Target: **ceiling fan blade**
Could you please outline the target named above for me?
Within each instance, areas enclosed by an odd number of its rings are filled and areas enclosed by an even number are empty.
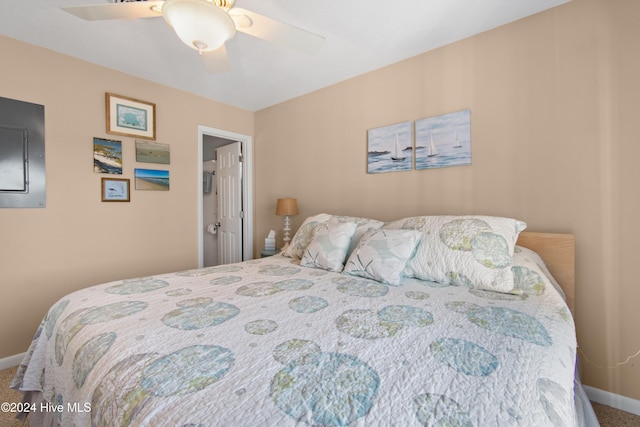
[[[157,17],[162,15],[161,9],[164,1],[140,1],[138,2],[111,3],[74,6],[64,6],[60,8],[65,11],[86,20],[92,21],[97,20],[130,19],[152,17]]]
[[[214,51],[202,52],[201,56],[204,67],[207,72],[214,73],[226,72],[231,70],[230,64],[225,45],[223,44],[221,47]]]
[[[236,24],[236,29],[241,32],[305,53],[314,54],[321,48],[325,40],[323,36],[289,25],[250,11],[242,8],[233,8],[228,12]]]

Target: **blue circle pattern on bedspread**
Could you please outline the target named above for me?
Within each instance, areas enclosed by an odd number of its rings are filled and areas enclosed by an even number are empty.
[[[210,284],[217,286],[221,286],[233,284],[243,280],[241,276],[221,276],[221,277],[214,279],[210,280]]]
[[[320,297],[312,296],[300,296],[302,297],[295,298],[289,301],[289,307],[293,310],[299,313],[303,313],[307,314],[314,313],[323,309],[327,307],[329,304],[326,300]]]
[[[46,322],[47,320],[45,332],[46,332],[47,339],[50,339],[53,333],[54,326],[56,325],[58,319],[63,312],[71,300],[66,299],[61,301],[52,308],[47,315]]]
[[[467,315],[468,320],[477,325],[483,328],[505,336],[521,339],[540,346],[551,346],[552,340],[544,326],[536,319],[524,313],[514,310],[502,307],[482,307],[475,304],[462,302],[449,302],[445,306],[453,311]]]
[[[322,351],[319,345],[309,340],[293,339],[280,343],[273,351],[273,358],[284,366],[271,380],[269,394],[274,404],[291,418],[309,425],[348,426],[368,414],[375,402],[381,379],[374,369],[354,355]],[[122,426],[129,425],[152,398],[183,395],[201,390],[219,381],[233,368],[236,358],[232,350],[217,345],[191,345],[168,354],[150,353],[131,355],[112,367],[95,390],[92,402],[94,414],[117,412]],[[379,309],[348,309],[335,319],[336,330],[355,338],[373,340],[391,338],[404,328],[423,328],[435,322],[432,313],[411,305],[387,305]],[[463,315],[468,322],[495,333],[523,340],[539,346],[551,346],[551,338],[543,325],[531,316],[508,308],[491,306],[485,307],[467,302],[451,301],[445,305],[449,310]],[[478,377],[489,376],[499,368],[499,360],[484,347],[463,339],[444,337],[432,342],[429,348],[435,359],[465,375]],[[165,326],[184,330],[195,330],[216,326],[233,318],[241,312],[237,306],[206,297],[199,297],[178,301],[175,308],[160,319]],[[128,301],[78,310],[66,316],[59,326],[56,338],[56,360],[61,364],[68,344],[84,326],[135,314],[148,307],[145,301]],[[301,271],[299,267],[256,263],[260,274],[270,277],[237,287],[235,295],[250,297],[266,297],[281,292],[309,290],[315,283],[311,280],[292,277]],[[443,395],[425,393],[414,397],[413,404],[416,420],[423,425],[448,425],[471,426],[470,417],[455,400]],[[80,346],[73,360],[73,379],[80,389],[91,370],[118,338],[112,331],[95,336]],[[501,294],[470,288],[469,292],[481,298],[494,299],[523,299],[544,293],[544,282],[537,273],[524,266],[514,269],[516,294]],[[389,286],[378,282],[345,276],[331,279],[338,291],[351,296],[380,299],[388,294]],[[183,278],[219,274],[208,282],[213,286],[227,286],[243,281],[242,277],[230,274],[244,269],[238,265],[227,265],[176,273]],[[123,296],[157,291],[169,285],[166,281],[142,277],[105,288],[106,292]],[[558,419],[555,402],[564,399],[560,386],[549,380],[538,383],[539,398],[551,420]],[[288,300],[288,308],[302,315],[312,314],[328,307],[330,303],[322,297],[303,295]],[[246,322],[243,330],[250,335],[266,335],[278,329],[278,323],[267,318]],[[49,318],[54,325],[70,301],[61,302],[50,311]],[[417,303],[430,298],[427,292],[411,291],[403,295]],[[181,288],[165,292],[167,296],[179,297],[190,294],[191,289]],[[474,250],[470,242],[452,243],[459,250]],[[443,237],[453,238],[453,232]],[[51,327],[45,331],[51,337]],[[490,248],[496,241],[486,243]]]
[[[312,281],[304,279],[286,279],[278,282],[264,281],[255,282],[241,286],[236,290],[236,294],[244,296],[259,297],[269,296],[282,291],[292,291],[305,290],[310,288],[315,284]]]
[[[376,339],[392,337],[404,327],[423,327],[433,323],[433,318],[432,314],[425,310],[417,307],[396,305],[394,306],[387,306],[378,311],[365,309],[353,309],[343,312],[336,320],[337,329],[355,338],[359,338],[372,340]]]
[[[188,270],[176,273],[177,276],[188,277],[197,277],[204,276],[212,274],[221,273],[228,273],[240,271],[243,269],[240,265],[234,264],[227,265],[223,265],[198,269]]]
[[[253,321],[246,324],[244,328],[245,332],[254,335],[265,335],[272,332],[276,330],[278,326],[277,322],[267,319],[261,319]]]
[[[196,345],[186,347],[164,356],[155,353],[137,354],[124,359],[112,367],[98,385],[92,397],[92,412],[94,420],[102,420],[103,423],[115,420],[122,426],[129,426],[137,415],[151,402],[153,397],[162,397],[177,396],[192,393],[203,389],[222,379],[235,363],[235,357],[232,351],[221,346],[209,345]],[[107,423],[103,427],[110,427]]]
[[[83,386],[87,376],[97,362],[110,348],[118,335],[114,332],[110,332],[101,334],[92,338],[86,342],[79,348],[74,357],[72,375],[75,384],[78,389]]]
[[[442,338],[433,342],[430,347],[437,360],[467,375],[479,377],[483,377],[491,374],[498,368],[499,362],[497,358],[486,349],[472,342],[462,339]]]
[[[318,346],[311,343],[297,340],[293,343],[282,343],[279,348],[290,346],[294,348],[303,343],[305,351],[300,353],[298,358],[293,358],[286,367],[276,374],[271,383],[271,396],[275,404],[288,415],[297,420],[312,425],[335,426],[347,426],[367,414],[373,405],[380,383],[380,379],[376,371],[362,361],[352,355],[330,352],[320,352]],[[283,354],[274,355],[280,361]]]
[[[100,323],[132,315],[146,308],[148,303],[140,301],[125,301],[106,305],[101,307],[81,309],[72,313],[63,320],[60,325],[56,337],[55,345],[56,361],[61,366],[69,343],[82,329],[89,325]]]
[[[199,298],[181,302],[178,308],[168,313],[162,317],[161,322],[167,326],[178,329],[185,330],[194,330],[206,328],[220,324],[234,317],[240,312],[239,308],[231,304],[220,302],[215,302],[209,298]]]
[[[340,277],[332,280],[337,286],[337,290],[348,295],[353,296],[371,297],[372,298],[385,296],[389,292],[389,288],[387,285],[367,279],[359,279],[348,277]]]
[[[445,396],[437,394],[427,393],[419,395],[414,401],[416,409],[416,416],[421,425],[428,426],[445,426],[472,427],[473,425],[467,412],[464,411],[456,401]]]
[[[105,289],[105,292],[122,295],[127,295],[150,292],[170,285],[165,281],[152,278],[141,278],[139,279],[124,280],[123,283],[109,287]]]
[[[172,396],[190,393],[200,390],[216,382],[230,370],[235,361],[233,352],[223,347],[212,345],[193,345],[179,350],[156,360],[147,367],[142,373],[141,386],[155,396]],[[176,376],[174,372],[180,372],[181,376]]]

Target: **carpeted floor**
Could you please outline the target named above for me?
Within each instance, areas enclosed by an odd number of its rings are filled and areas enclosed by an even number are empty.
[[[602,427],[640,427],[640,416],[621,411],[617,409],[599,403],[591,402],[597,417]]]
[[[640,416],[624,412],[602,404],[593,403],[594,410],[602,427],[640,427]],[[8,402],[9,403],[17,403],[21,401],[21,393],[10,389],[9,386],[16,372],[16,368],[11,368],[0,371],[0,403]],[[28,421],[23,423],[16,419],[14,413],[0,411],[0,426],[5,427],[24,427],[29,425]]]
[[[0,371],[0,404],[7,403],[17,403],[22,401],[22,394],[9,388],[9,386],[15,374],[17,367],[7,369]],[[2,410],[0,413],[0,426],[5,427],[9,427],[28,426],[28,421],[23,423],[15,418],[16,414]]]

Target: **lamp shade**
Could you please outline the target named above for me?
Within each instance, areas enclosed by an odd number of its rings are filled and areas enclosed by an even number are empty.
[[[230,15],[217,6],[205,0],[167,0],[162,9],[164,18],[173,29],[181,40],[188,46],[201,52],[217,50],[229,39],[235,35],[235,25]]]
[[[276,215],[289,216],[294,215],[298,214],[297,198],[280,198],[277,200]]]

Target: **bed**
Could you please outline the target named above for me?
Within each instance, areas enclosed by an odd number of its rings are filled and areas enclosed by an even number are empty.
[[[385,223],[371,219],[319,214],[306,219],[283,254],[239,263],[107,283],[82,289],[60,299],[46,314],[11,386],[23,392],[22,416],[29,416],[31,426],[292,426],[437,425],[482,426],[598,425],[576,377],[576,339],[572,314],[574,297],[574,240],[572,235],[525,232],[522,221],[492,217],[413,217]],[[457,268],[473,258],[478,265]]]

